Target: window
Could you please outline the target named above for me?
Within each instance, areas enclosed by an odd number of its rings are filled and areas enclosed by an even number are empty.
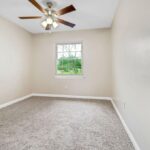
[[[83,72],[82,67],[83,67],[82,64],[82,44],[80,43],[75,43],[73,44],[57,44],[57,56],[56,67],[56,71],[57,75],[82,75]]]

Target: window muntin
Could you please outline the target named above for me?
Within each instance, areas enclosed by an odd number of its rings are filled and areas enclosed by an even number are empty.
[[[75,43],[71,44],[69,43],[67,44],[57,44],[56,49],[57,56],[56,65],[56,74],[59,75],[81,75],[83,74],[82,55],[82,43]]]

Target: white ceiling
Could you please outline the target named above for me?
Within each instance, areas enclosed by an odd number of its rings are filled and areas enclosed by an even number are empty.
[[[52,0],[56,2],[54,7],[57,11],[58,10],[62,8],[71,4],[73,4],[77,10],[74,12],[64,15],[59,18],[61,18],[76,24],[76,26],[72,29],[66,26],[62,25],[61,25],[54,31],[66,31],[73,30],[88,29],[103,28],[107,28],[111,27],[112,21],[116,11],[118,3],[119,0]],[[22,20],[18,19],[18,16],[28,16],[41,15],[42,13],[37,9],[27,0],[2,0],[4,1],[0,1],[0,16],[9,20],[15,23],[32,33],[40,33],[45,32],[42,28],[40,24],[41,20],[43,19],[35,20]],[[44,0],[37,0],[37,2],[41,4],[44,8]]]

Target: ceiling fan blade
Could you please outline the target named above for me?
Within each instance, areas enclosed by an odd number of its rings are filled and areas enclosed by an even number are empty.
[[[45,29],[46,30],[50,30],[51,29],[51,25],[49,24],[48,23]]]
[[[58,18],[56,21],[56,22],[61,23],[68,26],[73,28],[75,25],[75,24],[69,22]]]
[[[43,13],[45,13],[46,12],[44,8],[38,3],[34,0],[29,0],[29,2],[30,2],[39,10]]]
[[[74,6],[73,5],[69,5],[71,6],[68,6],[60,10],[56,11],[56,14],[60,16],[61,15],[65,15],[63,14],[69,13],[76,10]]]
[[[40,16],[26,16],[22,17],[18,17],[21,19],[39,19],[43,17]]]

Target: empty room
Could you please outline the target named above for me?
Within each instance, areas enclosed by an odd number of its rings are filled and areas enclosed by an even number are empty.
[[[4,0],[0,2],[0,150],[150,150],[150,49],[150,0],[50,0]]]

